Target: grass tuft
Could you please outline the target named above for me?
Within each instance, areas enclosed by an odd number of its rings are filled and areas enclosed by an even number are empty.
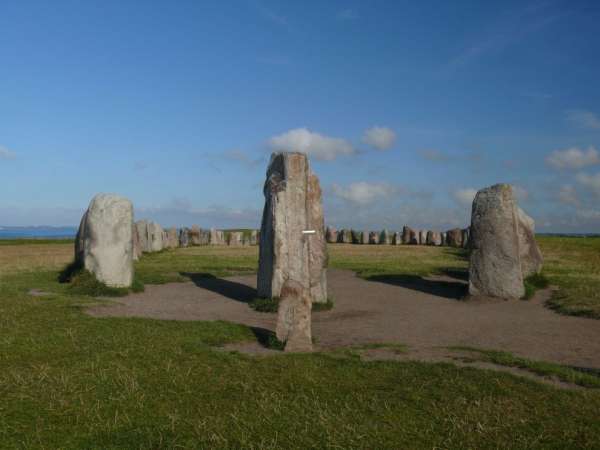
[[[542,274],[534,274],[524,279],[525,294],[523,297],[524,301],[532,298],[538,290],[547,288],[550,284],[548,279]]]
[[[120,288],[110,287],[100,281],[91,273],[83,268],[80,262],[74,261],[66,266],[63,270],[59,272],[58,281],[61,283],[69,283],[68,292],[75,295],[83,295],[95,297],[120,297],[128,295],[131,292],[144,292],[144,284],[135,276],[131,287],[127,288]]]
[[[253,309],[259,312],[270,313],[274,313],[278,311],[279,303],[281,299],[277,297],[270,299],[272,298],[259,298],[254,299],[249,302],[249,306]],[[333,300],[331,298],[327,298],[327,301],[323,303],[312,303],[312,311],[315,312],[329,311],[333,308],[334,304]]]

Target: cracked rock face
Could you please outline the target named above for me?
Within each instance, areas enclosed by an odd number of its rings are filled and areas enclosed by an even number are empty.
[[[526,277],[541,270],[542,256],[535,241],[533,220],[529,217],[516,205],[511,185],[499,184],[480,190],[477,194],[473,203],[471,225],[469,235],[469,246],[471,250],[469,274],[469,294],[511,299],[521,298],[525,292],[523,282]]]
[[[92,200],[82,219],[76,240],[75,255],[76,260],[87,270],[93,274],[98,280],[111,287],[130,287],[133,279],[133,259],[134,255],[133,240],[133,206],[129,200],[114,194],[98,194]]]
[[[286,343],[284,351],[288,352],[312,352],[311,320],[311,314],[312,304],[309,293],[305,286],[293,280],[287,280],[282,287],[280,295],[281,295],[278,309],[278,316],[276,328],[276,335],[279,340]]]
[[[286,281],[291,281],[303,287],[313,302],[327,302],[327,284],[326,277],[327,255],[324,221],[319,180],[311,171],[306,154],[282,152],[272,154],[268,169],[264,188],[265,202],[259,239],[259,268],[257,282],[258,296],[270,298],[280,297],[282,288]],[[314,230],[314,234],[302,234],[306,230]]]

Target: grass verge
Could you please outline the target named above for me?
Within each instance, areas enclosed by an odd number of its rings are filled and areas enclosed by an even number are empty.
[[[532,298],[538,290],[547,288],[549,285],[549,280],[542,274],[534,274],[524,279],[525,294],[523,299],[527,300]]]

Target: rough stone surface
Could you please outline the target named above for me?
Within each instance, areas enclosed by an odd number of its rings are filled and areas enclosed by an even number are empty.
[[[276,329],[276,335],[279,340],[286,343],[284,351],[288,352],[312,352],[311,320],[311,311],[312,307],[310,294],[306,286],[301,283],[288,279],[284,284],[281,289]]]
[[[230,246],[240,246],[244,245],[244,236],[243,232],[237,231],[228,232],[227,243]]]
[[[158,223],[154,222],[149,222],[147,227],[148,233],[148,244],[151,252],[158,252],[164,250],[164,244],[163,240],[164,232],[162,228]]]
[[[188,247],[190,242],[189,235],[190,230],[186,227],[183,228],[179,230],[179,246],[182,247]]]
[[[100,281],[111,287],[130,287],[133,280],[133,207],[130,201],[125,198],[112,194],[98,194],[92,200],[82,219],[76,239],[75,250],[75,258],[84,268],[93,274]]]
[[[213,228],[211,228],[209,238],[210,245],[225,245],[226,241],[225,243],[224,232],[221,230],[217,230]]]
[[[347,229],[342,229],[338,234],[338,241],[339,243],[350,244],[352,243],[352,235],[351,230]]]
[[[432,246],[441,246],[442,244],[442,235],[440,232],[432,231],[428,231],[427,233],[426,244]]]
[[[462,247],[462,230],[458,228],[453,229],[449,230],[446,233],[446,241],[447,241],[446,245],[459,248]]]
[[[412,229],[410,227],[406,226],[403,227],[402,236],[402,243],[405,244],[410,244],[410,238]]]
[[[370,233],[369,231],[369,244],[379,244],[379,241],[380,233],[379,233],[375,231],[371,231]]]
[[[507,299],[518,299],[524,295],[523,275],[521,269],[519,242],[519,225],[518,210],[511,186],[506,184],[498,184],[479,191],[474,200],[472,210],[471,229],[471,249],[469,275],[469,293],[474,296],[483,296]]]
[[[539,273],[541,271],[543,262],[543,257],[535,239],[535,221],[525,213],[521,208],[517,208],[518,216],[519,243],[520,251],[521,266],[523,278]]]
[[[178,230],[174,227],[172,227],[165,231],[166,240],[165,238],[165,247],[170,249],[179,247]]]
[[[329,243],[337,243],[338,241],[338,234],[337,230],[333,227],[327,227],[326,232],[326,241]]]
[[[134,261],[138,261],[141,257],[142,255],[142,249],[137,225],[135,223],[132,228],[133,251],[133,257]]]
[[[197,225],[192,225],[192,226],[189,232],[189,239],[190,245],[194,246],[198,246],[201,245],[201,230],[199,226]]]
[[[281,296],[281,290],[285,282],[289,281],[300,284],[307,291],[312,302],[327,302],[326,268],[327,264],[327,248],[325,240],[325,229],[319,180],[311,171],[306,154],[282,152],[272,154],[266,177],[264,189],[265,203],[260,233],[259,268],[257,279],[258,296],[272,298]],[[303,230],[314,230],[316,234],[303,234]]]
[[[381,231],[380,236],[379,243],[385,245],[390,245],[391,243],[391,236],[388,230],[386,229],[385,229]]]
[[[137,232],[139,238],[140,248],[143,253],[147,253],[152,251],[151,248],[148,236],[148,222],[145,220],[140,220],[135,223],[135,225]]]
[[[469,244],[470,230],[469,226],[461,231],[462,234],[461,239],[461,244],[463,248],[468,248]]]

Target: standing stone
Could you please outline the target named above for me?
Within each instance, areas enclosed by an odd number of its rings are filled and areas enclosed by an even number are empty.
[[[259,268],[257,280],[258,296],[271,298],[280,297],[284,283],[290,282],[299,284],[313,302],[327,302],[326,268],[327,264],[327,251],[320,185],[317,177],[311,171],[306,154],[282,152],[272,154],[268,169],[264,188],[265,202],[260,233],[259,258]],[[302,234],[306,230],[314,230],[316,234]],[[296,290],[296,284],[291,284],[292,288]]]
[[[179,247],[178,230],[174,227],[172,227],[165,231],[166,238],[165,243],[165,247],[170,249]]]
[[[243,232],[236,231],[228,232],[227,243],[230,246],[242,246],[244,242]]]
[[[149,222],[147,227],[148,233],[148,244],[151,252],[158,252],[164,250],[163,233],[163,228],[157,223],[153,221]]]
[[[425,230],[420,230],[419,233],[419,243],[422,245],[426,245],[427,239],[427,231]]]
[[[351,230],[347,229],[342,229],[338,234],[338,239],[339,243],[350,244],[352,243],[352,235]]]
[[[189,245],[189,232],[190,232],[189,228],[185,227],[179,230],[179,246],[182,247],[188,247]]]
[[[201,230],[198,225],[192,225],[192,226],[189,232],[189,237],[190,245],[195,246],[199,246],[201,241]]]
[[[133,206],[128,199],[112,194],[98,194],[92,200],[81,221],[76,240],[75,251],[76,261],[84,268],[93,274],[100,282],[112,287],[130,287],[133,280]]]
[[[148,253],[152,251],[151,249],[148,232],[148,222],[145,220],[140,220],[135,223],[135,227],[136,227],[140,243],[140,248],[143,253]]]
[[[476,296],[486,296],[507,299],[520,299],[524,294],[523,276],[521,267],[519,243],[519,214],[511,186],[506,184],[498,184],[479,191],[473,201],[471,225],[471,248],[469,274],[469,294]]]
[[[327,227],[326,232],[326,239],[327,243],[337,243],[338,241],[338,233],[336,229],[332,227]]]
[[[432,246],[438,246],[442,245],[442,235],[440,232],[432,231],[428,231],[426,240],[426,244]]]
[[[309,290],[302,284],[290,279],[285,281],[281,289],[277,323],[276,328],[276,335],[279,340],[286,343],[283,351],[290,352],[312,352],[311,317],[312,304]]]
[[[200,237],[199,241],[201,246],[209,245],[210,241],[210,231],[205,229],[200,229]]]
[[[210,231],[210,235],[209,239],[210,245],[225,245],[225,243],[224,232],[221,230],[217,230],[213,228],[212,227]]]
[[[379,244],[388,245],[392,244],[391,243],[391,238],[390,234],[387,229],[383,229],[380,235],[379,242]]]
[[[452,247],[456,247],[458,248],[462,247],[462,230],[458,228],[453,228],[455,229],[447,230],[446,235],[447,245]]]
[[[369,232],[365,230],[360,232],[360,244],[365,245],[369,244]]]
[[[362,232],[357,230],[351,229],[352,244],[361,244],[362,240]]]
[[[370,233],[369,231],[369,244],[375,244],[375,245],[379,244],[379,233],[375,231],[371,231]]]
[[[466,229],[461,230],[461,244],[463,248],[468,248],[469,243],[469,239],[470,231],[469,227],[465,228]]]
[[[141,258],[142,254],[142,249],[137,225],[133,224],[132,230],[133,250],[133,261],[137,261]]]
[[[541,271],[543,262],[543,257],[535,239],[535,221],[525,213],[521,208],[517,208],[518,212],[518,222],[520,255],[523,278],[526,278]]]
[[[447,233],[445,232],[440,233],[442,234],[442,244],[440,245],[445,246],[447,245]]]
[[[393,235],[392,240],[392,244],[395,245],[401,245],[402,243],[402,234],[399,232],[394,232]]]
[[[250,234],[249,243],[249,245],[253,246],[258,244],[258,231],[253,229]]]
[[[409,244],[414,245],[420,245],[420,235],[419,231],[415,230],[409,228]]]
[[[409,227],[408,226],[404,226],[403,228],[402,235],[402,243],[405,244],[411,244],[411,237],[413,233],[413,230]]]

